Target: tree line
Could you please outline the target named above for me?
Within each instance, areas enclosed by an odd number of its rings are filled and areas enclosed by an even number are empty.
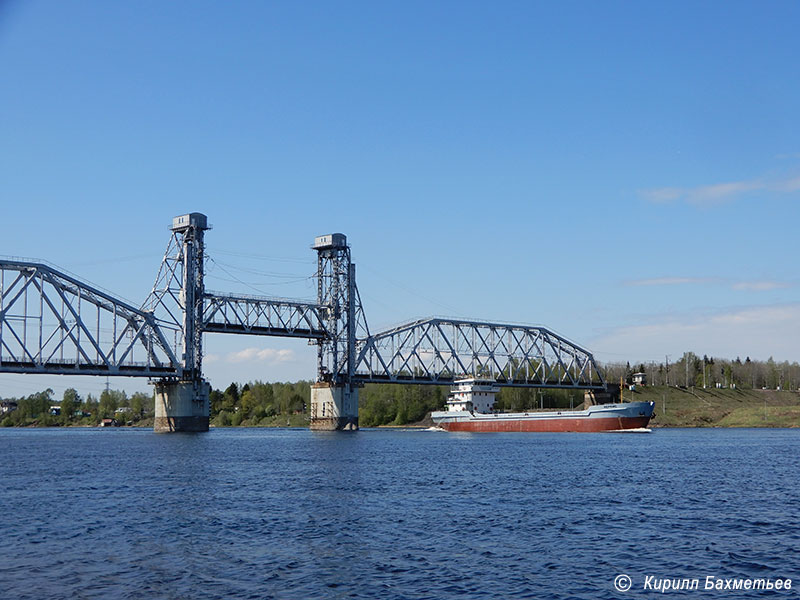
[[[240,385],[232,382],[224,391],[213,389],[210,395],[211,424],[218,426],[255,426],[275,423],[275,418],[301,414],[308,417],[312,381],[302,381],[295,383],[265,383],[258,381]],[[368,384],[359,390],[359,422],[362,427],[389,425],[405,425],[422,421],[432,411],[444,409],[450,386],[402,384]],[[552,390],[537,390],[521,388],[503,388],[497,396],[496,408],[500,410],[521,411],[542,407],[547,408],[563,408],[576,407],[584,401],[582,391]]]
[[[70,425],[97,426],[105,419],[110,418],[125,422],[135,422],[152,417],[154,412],[154,397],[138,391],[129,397],[125,391],[110,389],[103,390],[98,398],[89,393],[84,399],[74,387],[65,390],[60,401],[56,400],[52,389],[48,388],[30,395],[16,398],[11,397],[0,399],[9,408],[16,403],[16,408],[0,416],[0,425],[5,427],[33,425],[47,426]]]
[[[610,363],[603,366],[607,381],[612,384],[621,380],[631,384],[633,374],[639,372],[646,373],[648,384],[690,387],[735,387],[745,389],[779,389],[796,391],[800,389],[800,363],[787,361],[777,362],[771,357],[765,361],[754,360],[747,356],[743,361],[739,356],[734,360],[712,357],[706,355],[700,356],[692,352],[685,352],[682,356],[673,361],[667,357],[661,362],[654,361],[632,365],[628,363]]]
[[[673,361],[638,363],[609,363],[601,366],[608,383],[632,383],[634,373],[644,372],[650,385],[725,387],[800,390],[800,364],[793,362],[759,361],[748,358],[730,360],[687,353]],[[53,389],[49,389],[19,398],[0,398],[4,404],[15,403],[17,409],[0,415],[0,426],[39,425],[43,426],[74,425],[97,426],[103,419],[114,418],[125,423],[147,423],[154,415],[154,396],[139,392],[129,396],[122,390],[106,389],[97,398],[90,393],[84,398],[73,388],[66,389],[60,401],[55,399]],[[311,382],[273,383],[255,381],[243,384],[233,383],[223,390],[213,388],[210,394],[210,417],[212,426],[257,426],[283,424],[288,416],[298,425],[308,420]],[[359,419],[361,426],[404,425],[423,421],[431,411],[444,409],[450,386],[402,384],[369,384],[359,390]],[[496,398],[496,410],[515,412],[541,408],[576,408],[584,401],[581,390],[502,388]]]
[[[311,381],[301,381],[294,383],[268,383],[256,381],[243,384],[231,383],[224,391],[213,388],[210,394],[210,417],[212,426],[253,426],[274,424],[277,416],[301,415],[307,412],[310,399]]]
[[[103,419],[111,418],[134,424],[154,417],[154,396],[137,392],[131,396],[120,390],[104,390],[97,399],[90,394],[83,399],[73,387],[65,391],[60,403],[54,398],[53,389],[49,389],[25,397],[4,399],[17,404],[17,409],[7,414],[0,421],[1,426],[18,426],[33,425],[46,426],[69,425],[98,426]],[[223,390],[213,388],[210,393],[210,420],[212,426],[260,426],[286,423],[281,418],[301,415],[300,423],[308,419],[310,396],[312,382],[270,383],[256,381],[243,384],[233,383]],[[369,384],[359,390],[359,421],[362,426],[403,425],[420,422],[432,411],[444,409],[450,386],[399,384]],[[498,393],[496,406],[498,410],[520,411],[537,408],[567,408],[583,401],[582,393],[559,390],[537,390],[518,388],[505,388]],[[56,405],[59,409],[57,414],[52,410]]]

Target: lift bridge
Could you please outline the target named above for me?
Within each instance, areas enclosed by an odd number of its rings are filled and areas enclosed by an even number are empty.
[[[311,427],[315,429],[358,429],[358,389],[366,383],[449,384],[463,377],[491,378],[501,386],[601,391],[607,387],[591,353],[546,328],[445,318],[420,319],[380,332],[370,334],[356,283],[355,269],[345,235],[338,233],[317,237],[312,247],[317,253],[317,302],[221,293],[204,289],[204,233],[209,229],[205,214],[193,213],[173,218],[171,236],[154,285],[143,305],[137,307],[44,263],[15,259],[0,259],[0,373],[19,373],[147,377],[155,382],[156,431],[206,431],[209,424],[209,385],[202,377],[203,333],[219,333],[304,338],[317,346],[317,377],[311,393]]]

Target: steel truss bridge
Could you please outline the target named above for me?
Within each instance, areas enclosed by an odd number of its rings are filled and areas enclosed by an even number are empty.
[[[205,215],[193,213],[174,218],[170,237],[153,289],[139,308],[47,264],[17,259],[0,259],[0,373],[91,375],[147,377],[167,381],[198,381],[202,379],[203,333],[218,333],[305,338],[317,345],[317,381],[350,388],[371,382],[388,383],[445,384],[464,377],[490,378],[503,386],[604,390],[606,383],[590,352],[542,327],[442,318],[417,320],[380,332],[370,334],[355,279],[355,268],[344,234],[319,236],[312,247],[317,254],[317,302],[210,292],[204,288],[204,233],[208,228]]]

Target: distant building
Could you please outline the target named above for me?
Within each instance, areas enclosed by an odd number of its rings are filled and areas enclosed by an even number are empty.
[[[6,414],[12,412],[18,408],[18,403],[13,401],[2,401],[0,404],[0,414]]]
[[[640,385],[644,386],[647,385],[647,378],[646,373],[642,372],[632,374],[632,381],[633,385]]]
[[[61,407],[58,405],[51,405],[49,411],[50,415],[55,416],[59,416],[61,413]]]

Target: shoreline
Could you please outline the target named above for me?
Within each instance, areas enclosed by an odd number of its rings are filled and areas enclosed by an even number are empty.
[[[646,401],[655,402],[655,415],[649,424],[648,428],[789,428],[800,428],[800,391],[723,388],[694,388],[658,386],[645,386],[623,391],[623,402]],[[277,415],[262,423],[245,422],[236,426],[211,422],[211,428],[245,427],[264,428],[308,428],[307,415],[295,414],[290,415]],[[425,429],[434,426],[429,413],[423,420],[406,424],[388,424],[369,428],[380,429]],[[14,425],[13,428],[103,428],[96,424],[79,423],[71,424],[41,424],[34,422],[22,425]],[[118,427],[147,429],[153,426],[153,418],[145,418],[135,423]]]

